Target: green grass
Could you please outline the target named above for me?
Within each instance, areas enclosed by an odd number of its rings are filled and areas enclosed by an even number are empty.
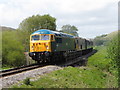
[[[97,47],[96,49],[100,50],[99,51],[88,59],[88,65],[85,67],[70,67],[70,66],[65,68],[61,70],[54,71],[51,73],[44,75],[46,76],[42,76],[36,81],[31,81],[29,86],[24,84],[18,86],[18,85],[11,86],[14,88],[109,88],[118,87],[117,84],[117,80],[115,75],[109,72],[111,71],[109,69],[111,65],[110,61],[112,61],[106,57],[106,48],[104,47]],[[115,71],[114,69],[113,71]]]
[[[102,70],[98,70],[100,69],[85,67],[87,68],[80,68],[68,67],[61,70],[55,71],[51,73],[41,77],[39,80],[35,81],[30,83],[30,85],[26,85],[24,84],[20,86],[15,85],[15,86],[12,87],[15,88],[101,88],[116,87],[115,83],[117,83],[114,81],[116,80],[110,79],[115,77],[111,76],[110,78],[109,74],[102,72]]]
[[[117,76],[117,70],[118,69],[114,68],[114,64],[113,64],[111,59],[108,57],[107,52],[107,47],[103,46],[98,46],[100,47],[95,47],[96,51],[97,50],[99,51],[93,55],[94,56],[89,57],[88,61],[88,65],[89,67],[93,66],[91,67],[96,67],[97,68],[105,71]]]
[[[3,65],[5,66],[2,65],[0,68],[0,70],[5,70],[15,68],[10,66],[5,65],[7,66]]]
[[[55,71],[51,73],[46,75],[47,76],[43,76],[37,81],[31,82],[31,85],[26,85],[24,84],[19,87],[15,86],[13,87],[20,88],[100,88],[100,87],[104,88],[106,86],[104,86],[105,84],[105,80],[106,74],[103,73],[97,69],[93,68],[91,68],[87,67],[83,69],[84,68],[65,67],[67,68],[65,68],[62,70]]]
[[[111,59],[108,58],[106,52],[106,47],[101,46],[103,47],[99,47],[95,48],[99,51],[96,53],[94,54],[96,55],[91,56],[88,61],[88,65],[97,67],[103,70],[107,70],[108,72],[108,70],[111,65],[110,62],[111,64]]]

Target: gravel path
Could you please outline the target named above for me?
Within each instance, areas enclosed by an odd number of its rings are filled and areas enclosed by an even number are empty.
[[[42,67],[33,70],[27,71],[17,74],[5,77],[1,78],[3,79],[0,78],[0,84],[1,82],[0,86],[0,90],[2,88],[7,88],[14,84],[18,83],[18,82],[23,80],[27,78],[28,77],[34,77],[45,74],[46,73],[48,73],[55,70],[62,69],[61,67],[49,65],[50,66],[46,66],[41,68]],[[32,80],[33,81],[36,79]]]

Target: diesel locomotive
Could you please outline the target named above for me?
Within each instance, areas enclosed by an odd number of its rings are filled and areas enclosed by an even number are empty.
[[[70,58],[73,59],[82,55],[90,52],[91,51],[92,51],[93,42],[79,37],[77,37],[67,34],[60,32],[58,32],[46,29],[40,29],[40,30],[33,32],[30,36],[30,50],[29,55],[31,58],[39,63],[43,62],[47,62],[62,61],[66,61],[70,59]]]

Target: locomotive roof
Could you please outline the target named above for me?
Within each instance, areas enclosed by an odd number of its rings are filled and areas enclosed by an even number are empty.
[[[40,29],[40,30],[33,32],[32,35],[37,34],[54,34],[55,36],[68,37],[74,38],[74,36],[67,34],[63,33],[50,30],[46,29]]]

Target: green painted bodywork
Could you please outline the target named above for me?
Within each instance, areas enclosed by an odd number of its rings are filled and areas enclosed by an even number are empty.
[[[65,37],[55,37],[55,41],[52,41],[51,44],[51,48],[52,52],[63,51],[75,50],[75,43],[74,38],[71,38],[67,37],[69,38]],[[58,40],[58,38],[59,38],[59,39]]]

